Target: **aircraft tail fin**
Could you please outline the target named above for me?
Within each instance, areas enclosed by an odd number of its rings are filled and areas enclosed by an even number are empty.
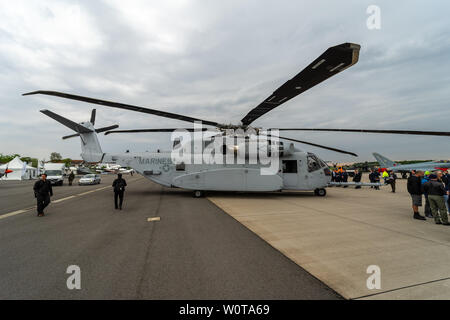
[[[53,112],[48,110],[41,110],[41,112],[60,123],[71,129],[77,133],[70,135],[62,137],[62,139],[66,139],[74,137],[79,136],[81,140],[81,147],[82,151],[81,156],[85,162],[100,162],[104,156],[100,144],[98,140],[97,133],[117,128],[119,126],[117,125],[110,126],[97,129],[94,128],[96,110],[93,108],[90,121],[86,122],[76,123]]]
[[[396,163],[393,161],[378,153],[373,153],[373,155],[378,162],[381,167],[384,168],[388,168],[396,166]]]

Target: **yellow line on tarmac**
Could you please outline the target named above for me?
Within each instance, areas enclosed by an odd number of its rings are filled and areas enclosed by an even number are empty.
[[[147,220],[148,222],[155,221],[160,221],[160,217],[154,217],[152,218],[148,218]]]

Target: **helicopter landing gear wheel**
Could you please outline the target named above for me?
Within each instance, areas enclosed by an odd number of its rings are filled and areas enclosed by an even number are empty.
[[[326,190],[323,188],[319,188],[321,189],[315,189],[314,192],[315,195],[318,196],[322,197],[326,195]]]
[[[194,190],[193,196],[196,198],[200,198],[204,196],[204,192],[200,190],[196,190],[195,192]]]

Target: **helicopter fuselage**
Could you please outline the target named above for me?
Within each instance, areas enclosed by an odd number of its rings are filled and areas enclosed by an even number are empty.
[[[331,180],[330,171],[327,165],[312,153],[299,151],[279,157],[279,166],[274,174],[261,174],[262,165],[256,164],[177,164],[172,161],[172,152],[143,153],[105,154],[103,161],[107,162],[111,161],[125,167],[130,167],[149,180],[167,187],[173,187],[191,190],[212,191],[231,191],[254,192],[289,190],[311,191],[324,188],[328,185]]]

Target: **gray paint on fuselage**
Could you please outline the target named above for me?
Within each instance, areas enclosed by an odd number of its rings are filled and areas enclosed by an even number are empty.
[[[191,173],[209,171],[207,170],[240,168],[257,169],[261,168],[260,164],[185,164],[185,170],[181,171],[176,171],[176,164],[172,161],[170,152],[166,152],[152,153],[147,152],[143,153],[135,153],[105,154],[103,162],[111,162],[119,164],[124,167],[131,167],[138,173],[150,180],[168,187],[174,187],[173,182],[177,177]],[[330,177],[325,175],[323,167],[313,172],[308,172],[307,159],[307,153],[302,151],[297,151],[292,154],[285,156],[279,158],[279,163],[277,175],[283,178],[283,182],[286,181],[286,175],[294,175],[288,174],[282,172],[282,160],[297,160],[296,185],[287,185],[283,184],[282,189],[289,190],[312,190],[326,187],[330,181]]]

